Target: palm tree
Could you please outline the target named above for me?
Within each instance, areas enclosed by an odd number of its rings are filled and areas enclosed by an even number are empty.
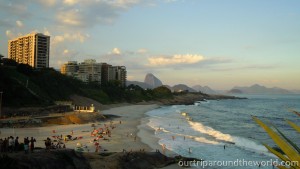
[[[282,151],[283,152],[280,152],[269,146],[265,144],[264,145],[268,150],[279,158],[287,164],[292,164],[290,167],[286,166],[278,166],[280,165],[276,166],[281,169],[286,169],[290,168],[295,169],[300,169],[300,148],[288,138],[275,126],[271,124],[272,125],[267,125],[255,116],[252,116],[253,120],[263,128],[277,145]],[[298,132],[300,132],[300,126],[297,125],[291,121],[287,120],[285,121],[294,129]],[[291,111],[294,113],[300,117],[300,113],[295,111]],[[268,126],[272,126],[272,128],[270,127]]]

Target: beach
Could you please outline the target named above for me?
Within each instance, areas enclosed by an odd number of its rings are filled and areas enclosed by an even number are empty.
[[[158,140],[154,135],[154,130],[150,128],[146,125],[147,121],[147,116],[144,114],[148,111],[158,108],[160,106],[156,104],[149,104],[145,105],[127,105],[119,107],[115,107],[101,111],[104,116],[109,115],[114,115],[118,117],[109,120],[83,124],[54,125],[43,127],[19,128],[1,128],[1,133],[0,138],[8,137],[10,136],[19,137],[19,142],[22,143],[25,137],[34,137],[36,140],[35,147],[45,148],[44,140],[46,140],[48,136],[55,145],[58,137],[62,136],[63,140],[67,135],[71,135],[71,139],[62,142],[67,148],[90,153],[89,157],[94,156],[92,152],[96,152],[96,147],[95,143],[98,142],[100,146],[99,152],[132,152],[137,151],[154,152],[157,150],[168,155],[174,155],[174,153],[167,151],[163,151],[161,146],[158,144]],[[97,137],[91,135],[95,128],[97,130],[106,126],[111,132],[110,138],[108,135],[103,135],[103,138],[97,139]],[[97,160],[94,160],[91,164],[92,168],[97,167]],[[174,167],[179,167],[175,165]]]

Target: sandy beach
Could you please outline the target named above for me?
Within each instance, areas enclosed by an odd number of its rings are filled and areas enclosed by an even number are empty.
[[[66,141],[62,141],[66,146],[66,148],[78,150],[85,152],[95,152],[96,148],[95,143],[98,142],[101,147],[98,152],[107,152],[140,151],[155,152],[157,149],[162,152],[162,147],[158,144],[158,140],[154,135],[154,130],[147,126],[148,119],[145,113],[160,106],[156,104],[152,104],[148,105],[127,105],[119,107],[114,107],[100,112],[104,115],[115,115],[119,117],[110,120],[95,123],[62,125],[56,125],[45,127],[19,128],[1,128],[1,133],[0,138],[4,138],[10,136],[19,137],[19,142],[22,143],[25,137],[34,137],[36,140],[35,147],[40,147],[45,148],[45,141],[48,136],[56,145],[57,136],[62,136],[62,138],[68,135],[72,136],[70,140]],[[108,135],[103,135],[103,138],[96,139],[98,137],[90,135],[95,129],[98,130],[106,126],[111,132],[110,138]],[[171,152],[166,150],[165,154],[171,156],[175,155]],[[94,163],[95,167],[96,163]]]

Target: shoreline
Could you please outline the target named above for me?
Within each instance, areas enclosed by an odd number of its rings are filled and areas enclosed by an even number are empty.
[[[98,162],[93,159],[98,158],[95,145],[92,140],[96,137],[91,137],[92,126],[101,127],[105,124],[109,126],[109,123],[113,124],[115,128],[111,130],[111,137],[106,137],[108,141],[101,140],[99,141],[101,148],[98,153],[108,153],[123,152],[124,150],[127,152],[150,152],[154,153],[157,148],[161,153],[169,157],[175,157],[177,154],[167,149],[163,152],[162,147],[159,143],[159,138],[155,137],[155,130],[151,128],[146,124],[149,122],[149,117],[146,112],[157,109],[161,106],[157,104],[137,104],[133,105],[126,105],[119,107],[115,107],[101,111],[101,114],[106,115],[111,115],[115,116],[111,121],[107,120],[90,123],[82,124],[54,125],[41,127],[19,128],[1,128],[0,138],[8,137],[10,136],[19,137],[19,142],[23,144],[23,138],[33,136],[36,140],[35,147],[45,148],[44,141],[48,136],[54,141],[54,136],[61,135],[65,136],[68,135],[72,135],[72,138],[76,138],[83,137],[79,140],[65,142],[66,148],[75,150],[76,152],[79,143],[83,152],[88,152],[87,158],[90,162],[92,169],[97,168]],[[177,169],[182,168],[175,163],[165,167],[163,167],[164,169],[173,168]]]

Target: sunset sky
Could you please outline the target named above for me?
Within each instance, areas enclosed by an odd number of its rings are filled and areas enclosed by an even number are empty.
[[[115,65],[123,65],[127,67],[128,75],[128,80],[143,81],[146,73],[152,73],[165,83],[171,85],[182,83],[192,86],[198,84],[203,86],[207,85],[214,89],[229,89],[235,86],[248,86],[254,84],[260,84],[269,87],[275,86],[288,89],[300,89],[300,0],[294,0],[0,0],[0,53],[7,57],[7,41],[20,35],[24,35],[34,31],[43,33],[51,36],[50,57],[50,66],[57,69],[64,63],[68,61],[82,61],[86,59],[95,59],[99,62],[106,62]]]

